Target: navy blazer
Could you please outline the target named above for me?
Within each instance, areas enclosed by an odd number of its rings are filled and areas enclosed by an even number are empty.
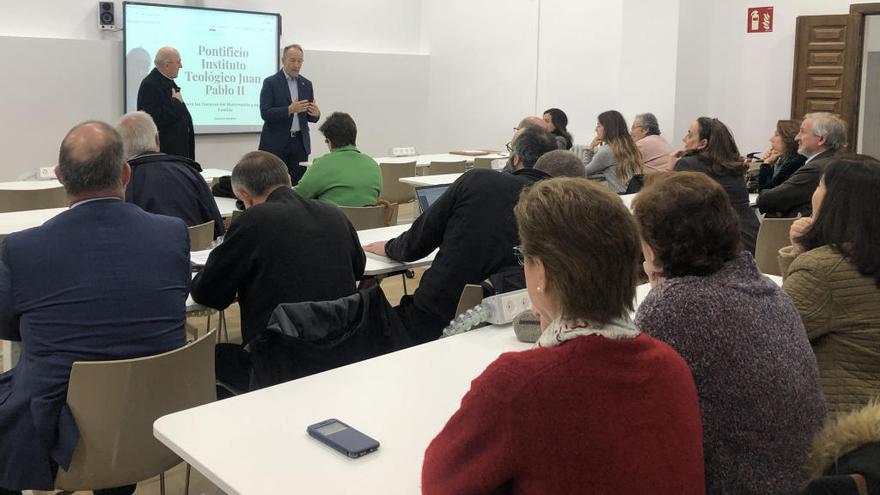
[[[181,219],[147,213],[137,206],[114,199],[103,199],[79,205],[54,217],[41,226],[8,235],[3,241],[0,269],[0,338],[20,338],[23,350],[17,367],[0,376],[0,488],[52,490],[57,466],[68,467],[80,434],[65,399],[72,362],[123,359],[163,353],[185,344],[186,296],[191,282],[188,231]]]
[[[290,139],[290,132],[293,116],[288,113],[288,107],[292,102],[285,73],[281,69],[279,72],[264,79],[260,95],[260,113],[264,122],[262,130],[258,149],[272,153],[280,156]],[[306,155],[310,154],[310,138],[308,122],[318,122],[319,118],[311,116],[306,112],[300,112],[296,114],[299,119],[303,142]],[[313,86],[311,82],[301,75],[297,77],[299,100],[314,100]]]

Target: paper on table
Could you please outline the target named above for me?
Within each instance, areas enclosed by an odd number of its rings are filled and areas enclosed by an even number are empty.
[[[207,249],[209,250],[193,251],[191,253],[191,263],[196,266],[204,266],[206,263],[209,256],[211,252],[211,249]]]

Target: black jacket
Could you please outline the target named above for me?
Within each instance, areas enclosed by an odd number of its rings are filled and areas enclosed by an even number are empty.
[[[246,347],[251,356],[251,390],[260,388],[321,372],[408,347],[414,344],[388,303],[379,285],[375,284],[345,297],[330,301],[289,303],[281,304],[275,309],[269,321],[268,328]]]
[[[265,329],[272,312],[280,303],[333,300],[354,293],[356,280],[362,276],[366,260],[355,230],[339,208],[319,201],[303,198],[289,187],[284,186],[276,189],[269,195],[266,202],[247,209],[231,224],[224,241],[212,251],[206,265],[193,281],[192,296],[196,302],[217,309],[224,309],[238,298],[241,312],[243,341],[245,345]]]
[[[796,154],[792,157],[779,157],[775,165],[761,164],[759,172],[759,190],[771,189],[781,184],[787,180],[798,170],[805,164],[806,158],[802,155]],[[779,167],[779,171],[774,175],[775,167]]]
[[[708,158],[698,154],[692,154],[682,158],[675,164],[674,171],[695,171],[705,173],[716,181],[724,188],[733,207],[738,216],[742,249],[747,250],[754,256],[758,229],[761,223],[750,205],[749,196],[744,177],[740,175],[719,175],[714,172]]]
[[[800,213],[808,217],[812,211],[811,197],[818,184],[825,165],[833,158],[834,153],[830,151],[825,151],[814,158],[804,165],[787,180],[781,184],[771,189],[761,191],[757,200],[757,205],[760,211],[768,215],[787,217],[793,217]]]
[[[160,153],[142,154],[128,161],[132,171],[131,178],[126,188],[125,201],[138,205],[146,211],[180,218],[191,226],[214,220],[214,238],[223,235],[225,231],[223,219],[207,184],[200,173],[201,169],[199,164],[185,157]]]
[[[413,297],[413,305],[422,315],[421,321],[428,322],[427,328],[417,329],[430,338],[437,338],[441,330],[453,317],[461,292],[466,284],[479,284],[488,277],[505,267],[518,264],[512,251],[519,241],[513,210],[523,188],[549,175],[534,169],[523,169],[511,174],[482,169],[476,169],[462,174],[428,210],[418,217],[409,230],[386,244],[385,249],[389,257],[402,261],[413,261],[426,256],[439,246],[439,251],[429,269],[425,272]]]
[[[160,138],[160,151],[170,154],[183,156],[194,160],[194,132],[193,121],[185,103],[179,101],[172,97],[172,89],[181,90],[175,82],[161,74],[155,67],[142,81],[138,92],[137,109],[142,110],[151,115],[158,129]]]

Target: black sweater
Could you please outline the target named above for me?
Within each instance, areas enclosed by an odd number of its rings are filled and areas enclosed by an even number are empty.
[[[279,187],[269,195],[266,202],[248,209],[231,224],[223,243],[213,250],[204,268],[193,280],[191,292],[195,302],[217,309],[227,308],[238,296],[241,313],[243,344],[247,343],[265,329],[271,314],[278,304],[286,302],[321,301],[337,299],[356,292],[356,280],[362,276],[366,260],[355,230],[338,207],[314,200],[302,198],[289,187]]]
[[[413,297],[413,305],[429,320],[433,321],[432,328],[421,329],[429,334],[438,333],[453,317],[461,292],[466,284],[478,284],[500,269],[517,263],[512,248],[518,244],[518,235],[513,210],[522,189],[540,179],[550,177],[539,170],[525,169],[509,174],[476,168],[457,179],[428,210],[418,217],[409,230],[385,244],[387,256],[400,261],[413,261],[426,256],[439,246],[439,251],[429,269],[425,272]]]

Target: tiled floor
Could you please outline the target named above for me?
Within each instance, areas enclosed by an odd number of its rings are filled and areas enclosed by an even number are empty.
[[[172,495],[184,494],[185,465],[181,464],[166,473],[166,495]],[[401,276],[394,276],[382,281],[381,285],[391,305],[396,305],[404,294]],[[193,468],[191,476],[189,493],[197,495],[218,493],[218,489],[209,481]],[[241,342],[239,309],[237,303],[226,310],[227,324],[229,331],[229,338],[231,342]],[[157,477],[138,484],[136,495],[160,495],[160,490],[159,478]],[[412,218],[411,203],[400,209],[398,223],[409,223]],[[417,286],[424,269],[417,269],[415,279],[407,279],[407,289],[410,294]],[[205,329],[207,324],[206,318],[189,318],[189,323],[200,329]],[[34,495],[52,494],[58,492],[48,492],[34,491]],[[74,492],[78,495],[87,495],[91,492]],[[216,318],[212,318],[212,325],[216,323]]]

